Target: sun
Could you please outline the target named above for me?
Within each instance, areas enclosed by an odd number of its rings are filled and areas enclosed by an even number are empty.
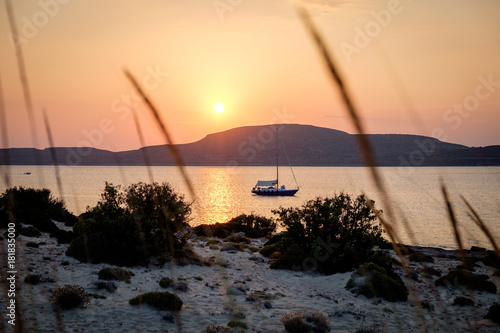
[[[224,105],[222,103],[218,103],[216,104],[215,104],[214,108],[215,112],[220,113],[222,113],[224,110]]]

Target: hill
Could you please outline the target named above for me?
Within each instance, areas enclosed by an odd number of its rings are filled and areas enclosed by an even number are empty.
[[[251,166],[274,165],[276,157],[275,127],[279,128],[280,145],[285,145],[291,165],[308,166],[364,166],[358,146],[357,135],[353,135],[337,130],[307,125],[285,124],[281,125],[252,126],[242,127],[208,135],[203,139],[193,143],[176,145],[186,165],[236,166]],[[491,146],[479,148],[472,148],[456,144],[443,142],[431,137],[399,134],[372,134],[367,136],[372,145],[377,162],[381,166],[479,166],[500,165],[500,146]],[[11,165],[52,165],[52,151],[54,152],[60,165],[146,165],[147,159],[151,165],[173,165],[167,145],[145,147],[137,150],[114,152],[92,148],[63,147],[40,150],[31,148],[14,148],[8,149]],[[280,164],[286,164],[286,158],[280,146]],[[5,164],[4,158],[5,148],[0,153],[0,164]]]

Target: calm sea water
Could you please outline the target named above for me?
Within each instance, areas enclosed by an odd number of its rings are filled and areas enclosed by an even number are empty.
[[[281,207],[297,207],[318,196],[330,196],[341,191],[357,196],[364,193],[375,200],[377,208],[382,209],[387,213],[390,209],[396,213],[395,223],[404,242],[409,244],[450,248],[456,247],[440,187],[442,180],[448,187],[466,246],[476,245],[491,248],[490,244],[470,219],[460,196],[469,200],[500,243],[500,167],[479,167],[379,168],[387,186],[390,201],[382,202],[381,196],[371,180],[368,169],[363,167],[297,167],[293,169],[301,190],[293,197],[261,197],[253,195],[249,192],[258,179],[267,180],[275,178],[275,169],[271,167],[187,167],[187,171],[194,186],[196,194],[196,208],[192,216],[192,224],[224,222],[242,213],[253,213],[273,217],[272,210]],[[109,167],[65,166],[60,168],[63,186],[63,197],[69,210],[76,214],[84,212],[87,206],[94,206],[100,198],[105,182],[126,185],[137,182],[149,182],[147,167]],[[12,184],[18,186],[50,189],[55,196],[59,195],[53,166],[11,166],[8,171]],[[176,167],[151,167],[155,182],[169,182],[190,201],[187,188]],[[280,171],[280,181],[290,187],[294,184],[290,170],[283,167]],[[1,192],[7,188],[2,178]],[[404,227],[405,223],[411,230]]]

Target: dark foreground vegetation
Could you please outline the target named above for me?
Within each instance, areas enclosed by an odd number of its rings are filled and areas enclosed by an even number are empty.
[[[59,243],[70,243],[73,237],[72,232],[59,229],[53,221],[63,222],[67,226],[71,226],[78,220],[75,216],[67,210],[63,201],[53,197],[48,189],[36,189],[20,187],[15,187],[7,190],[0,196],[0,228],[7,228],[10,223],[14,223],[17,235],[21,234],[30,237],[36,237],[40,236],[42,232],[50,233],[50,236],[57,238]],[[22,227],[23,223],[29,225],[28,227]]]
[[[175,193],[170,185],[157,183],[149,184],[140,183],[131,185],[123,191],[120,186],[106,183],[100,202],[94,207],[89,209],[79,217],[79,221],[74,226],[74,239],[67,251],[67,255],[84,262],[98,263],[103,262],[119,266],[147,265],[153,258],[160,257],[164,261],[189,257],[196,261],[195,253],[186,247],[186,243],[190,234],[188,220],[191,211],[190,204],[186,203],[183,196]]]
[[[272,212],[278,215],[278,220],[284,228],[285,232],[270,239],[260,253],[266,256],[276,258],[270,267],[278,269],[313,270],[328,274],[349,271],[363,263],[375,260],[380,260],[381,253],[373,249],[377,246],[382,247],[388,247],[389,243],[382,237],[383,231],[364,196],[360,196],[354,199],[349,194],[341,193],[331,198],[318,198],[307,202],[302,207],[292,208],[281,208]],[[375,205],[372,200],[371,205]]]

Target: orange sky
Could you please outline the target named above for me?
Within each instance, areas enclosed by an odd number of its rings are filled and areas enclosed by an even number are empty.
[[[45,108],[49,116],[56,146],[92,145],[99,148],[115,150],[135,149],[140,146],[130,109],[135,104],[145,133],[147,146],[163,142],[151,117],[141,103],[137,104],[130,85],[121,72],[127,66],[149,89],[148,93],[160,109],[176,142],[181,143],[196,141],[211,133],[239,126],[285,122],[318,125],[354,133],[353,128],[313,44],[295,13],[292,1],[278,0],[100,0],[18,0],[12,1],[21,38],[36,116],[39,147],[48,147],[40,109]],[[350,1],[304,0],[334,54],[357,104],[369,133],[407,133],[434,136],[447,141],[473,146],[500,144],[500,4],[497,0],[463,1],[358,0]],[[8,23],[4,1],[0,8],[0,75],[7,114],[9,147],[33,147]],[[217,102],[224,103],[225,111],[218,115],[213,108]]]

